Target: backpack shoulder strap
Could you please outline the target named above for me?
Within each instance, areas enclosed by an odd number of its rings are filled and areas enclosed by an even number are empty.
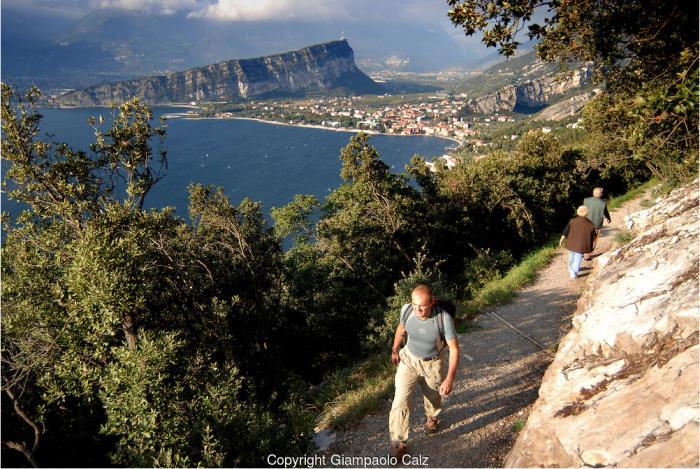
[[[407,321],[412,311],[412,304],[408,303],[403,306],[401,310],[400,319],[401,317],[401,322],[405,324]]]
[[[437,320],[439,335],[442,342],[444,344],[446,343],[445,334],[444,319],[444,315],[447,314],[442,308],[438,307],[437,306],[438,311],[437,316]]]

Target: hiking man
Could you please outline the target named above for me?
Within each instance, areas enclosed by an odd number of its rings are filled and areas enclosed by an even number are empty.
[[[589,210],[583,205],[578,207],[577,212],[577,216],[569,221],[564,229],[558,245],[561,246],[564,239],[568,240],[567,241],[566,247],[569,252],[568,261],[568,270],[572,279],[578,278],[577,277],[584,254],[592,252],[592,245],[595,238],[595,226],[586,216]]]
[[[603,187],[596,187],[593,191],[593,196],[591,197],[585,198],[583,204],[588,210],[587,218],[594,224],[596,231],[596,236],[593,242],[591,252],[595,250],[596,245],[603,223],[603,218],[607,219],[608,223],[611,223],[611,218],[608,210],[606,201],[602,199],[603,191]],[[583,256],[586,261],[591,259],[590,253]]]
[[[439,417],[442,407],[442,397],[451,393],[457,369],[459,356],[459,346],[452,317],[436,305],[431,288],[424,284],[419,284],[413,290],[411,296],[412,303],[402,306],[399,324],[395,332],[392,351],[392,361],[397,367],[395,378],[395,394],[389,417],[389,430],[392,443],[391,454],[399,460],[406,452],[409,429],[409,398],[416,383],[420,386],[424,399],[424,407],[427,420],[424,428],[429,434],[438,431]],[[446,376],[444,372],[444,351],[449,347],[449,366]],[[405,331],[408,338],[406,346],[399,351]]]

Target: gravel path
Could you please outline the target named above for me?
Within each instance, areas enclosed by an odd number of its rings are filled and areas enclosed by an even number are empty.
[[[526,421],[537,394],[544,372],[552,360],[561,339],[570,328],[570,320],[587,277],[596,266],[595,260],[583,263],[584,270],[578,279],[569,279],[566,252],[562,247],[556,254],[549,265],[540,272],[535,283],[519,292],[511,303],[490,309],[545,347],[542,351],[529,341],[516,334],[502,322],[486,314],[480,314],[476,320],[476,330],[459,336],[462,355],[453,392],[446,400],[440,422],[440,432],[426,436],[421,430],[425,420],[420,392],[414,391],[411,405],[409,453],[416,458],[410,467],[422,462],[431,467],[499,467],[518,436],[513,424]],[[388,425],[389,399],[378,413],[367,416],[354,428],[337,434],[337,439],[327,453],[353,457],[386,457],[389,448]],[[640,197],[611,213],[613,224],[605,225],[594,256],[609,249],[617,232],[624,227],[624,216],[639,209]]]

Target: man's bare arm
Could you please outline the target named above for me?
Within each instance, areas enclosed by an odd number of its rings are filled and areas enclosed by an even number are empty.
[[[403,336],[405,331],[405,327],[403,324],[399,323],[395,333],[392,349],[392,361],[394,365],[398,365],[400,361],[399,354],[398,355],[399,349],[403,340]]]
[[[456,337],[447,341],[449,349],[449,363],[447,376],[440,386],[439,391],[442,396],[446,396],[451,393],[457,370],[459,359],[459,344]]]

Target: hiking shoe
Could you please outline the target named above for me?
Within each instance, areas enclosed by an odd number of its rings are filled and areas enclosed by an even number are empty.
[[[424,426],[426,433],[431,434],[435,433],[438,431],[439,423],[439,419],[436,417],[428,417],[425,425]]]
[[[391,450],[390,451],[390,455],[400,461],[407,451],[407,447],[405,442],[392,442]]]

